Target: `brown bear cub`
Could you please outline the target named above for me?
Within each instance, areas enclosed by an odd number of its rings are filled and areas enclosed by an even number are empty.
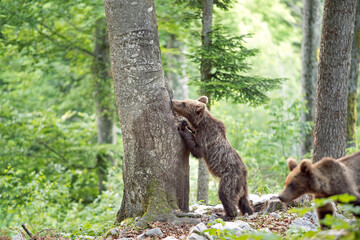
[[[325,198],[335,195],[347,193],[356,197],[357,199],[352,203],[356,205],[360,205],[360,151],[351,155],[343,157],[337,160],[330,158],[324,158],[316,163],[313,164],[310,160],[302,160],[298,167],[295,159],[289,158],[287,161],[290,172],[285,181],[285,188],[279,196],[279,199],[284,202],[290,202],[304,194],[313,194],[315,198]],[[323,219],[326,214],[334,214],[334,210],[331,204],[328,204],[317,209],[319,219]]]
[[[205,96],[201,96],[198,100],[172,100],[173,109],[180,115],[189,121],[183,120],[179,125],[179,133],[194,157],[199,159],[204,158],[209,172],[215,176],[220,178],[220,182],[218,194],[221,201],[224,207],[226,214],[222,219],[227,220],[234,219],[237,214],[237,206],[242,213],[251,215],[253,211],[248,201],[247,172],[246,168],[239,155],[226,139],[225,127],[223,123],[212,116],[205,106],[209,99]]]

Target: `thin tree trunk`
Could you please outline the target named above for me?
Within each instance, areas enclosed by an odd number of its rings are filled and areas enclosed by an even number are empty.
[[[359,71],[360,51],[360,5],[358,0],[357,5],[355,19],[352,47],[351,58],[351,62],[349,82],[348,104],[347,119],[347,147],[356,147],[356,125],[357,113],[356,109],[357,95],[357,88]]]
[[[214,0],[202,0],[202,47],[206,48],[211,45],[211,41],[210,34],[212,31],[213,2]],[[204,159],[200,159],[198,167],[198,182],[197,197],[197,201],[203,201],[204,203],[208,203],[209,175]],[[211,61],[209,60],[202,59],[200,72],[201,74],[201,81],[206,82],[211,81]],[[211,104],[211,97],[206,89],[201,89],[202,95],[208,96],[208,104],[207,104],[209,111]]]
[[[316,60],[316,51],[319,46],[320,40],[320,31],[321,17],[320,0],[303,0],[302,37],[301,56],[302,54],[302,69],[301,78],[302,92],[306,105],[306,111],[303,111],[302,116],[302,122],[313,122],[315,118],[316,85],[318,64]],[[313,128],[303,132],[304,139],[302,143],[300,156],[302,156],[311,151],[313,146]]]
[[[356,0],[335,1],[331,0],[325,0],[324,9],[324,13],[320,51],[320,59],[318,77],[318,82],[315,117],[313,162],[317,162],[324,157],[329,157],[338,158],[345,155],[346,139],[347,99],[348,95],[348,81],[350,66],[352,39],[352,35],[354,27],[354,21],[356,5]]]
[[[188,99],[188,88],[187,84],[188,80],[185,69],[185,60],[184,56],[180,54],[175,54],[169,53],[166,55],[167,69],[168,69],[166,73],[167,78],[170,86],[173,91],[174,97],[176,99]],[[180,51],[181,46],[179,41],[174,34],[171,34],[167,41],[166,47],[169,49],[176,49]]]
[[[110,67],[109,46],[105,18],[101,18],[96,21],[94,38],[95,42],[94,51],[94,56],[92,68],[92,72],[94,77],[93,93],[95,101],[96,107],[97,133],[97,144],[114,144],[114,123],[115,109],[113,105],[112,82],[110,74]],[[107,181],[107,166],[112,160],[111,156],[105,153],[98,153],[97,156],[96,167],[98,172],[99,190],[99,195],[105,188],[104,181]]]
[[[163,220],[171,215],[172,210],[177,208],[176,195],[176,168],[182,161],[186,161],[186,151],[177,130],[171,109],[169,92],[161,63],[159,41],[154,5],[154,1],[110,0],[105,0],[105,9],[109,34],[116,103],[122,129],[124,149],[123,170],[124,190],[122,204],[117,216],[117,223],[128,217],[142,216],[143,221]]]

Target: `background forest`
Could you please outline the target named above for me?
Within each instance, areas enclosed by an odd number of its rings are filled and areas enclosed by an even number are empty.
[[[60,0],[28,1],[22,0],[3,0],[0,4],[0,159],[0,229],[20,227],[21,223],[26,222],[34,233],[48,226],[73,234],[101,234],[113,224],[121,202],[123,190],[122,171],[122,135],[116,111],[108,50],[104,5],[103,1],[95,0],[64,1]],[[279,193],[288,172],[285,159],[292,156],[298,159],[311,156],[311,152],[301,152],[302,133],[314,123],[302,120],[301,115],[305,108],[301,86],[301,12],[302,2],[298,0],[237,0],[228,7],[215,7],[213,23],[227,36],[243,36],[243,45],[249,49],[258,49],[246,58],[245,75],[283,80],[280,87],[266,94],[269,98],[261,104],[233,104],[230,98],[212,102],[211,113],[225,123],[228,139],[241,156],[248,169],[249,192],[254,194]],[[196,60],[197,47],[201,45],[199,11],[183,1],[155,0],[163,65],[175,97],[197,99],[201,94],[195,80],[200,78],[199,64]],[[190,187],[190,203],[196,203],[198,161],[191,158]],[[211,178],[209,186],[209,204],[216,204],[220,202],[217,196],[218,181]],[[356,143],[347,149],[348,154],[356,151]]]

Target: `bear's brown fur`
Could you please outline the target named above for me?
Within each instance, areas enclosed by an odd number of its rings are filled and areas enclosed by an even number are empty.
[[[356,197],[358,199],[352,203],[356,205],[360,205],[360,151],[351,155],[336,160],[332,158],[324,158],[318,162],[313,164],[310,160],[302,160],[298,167],[295,159],[288,159],[287,161],[290,172],[285,181],[285,185],[284,190],[279,194],[279,199],[284,202],[290,202],[304,194],[313,194],[315,198],[324,198],[335,195],[347,193]],[[331,204],[328,204],[317,209],[319,219],[323,219],[326,214],[333,214],[334,210]]]
[[[208,168],[209,172],[215,176],[220,178],[220,182],[218,194],[226,213],[223,219],[227,220],[235,218],[237,211],[237,205],[243,214],[248,213],[250,216],[253,212],[248,200],[247,173],[246,168],[240,157],[227,140],[225,132],[225,127],[223,123],[212,116],[205,106],[208,101],[207,97],[203,96],[196,100],[172,100],[173,109],[180,115],[187,119],[189,124],[185,120],[180,123],[179,128],[179,132],[193,156],[197,158],[204,158]]]

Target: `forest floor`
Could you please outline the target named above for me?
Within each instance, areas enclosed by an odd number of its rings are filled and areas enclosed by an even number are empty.
[[[190,228],[197,224],[183,224],[177,225],[167,222],[155,222],[150,224],[145,228],[136,228],[136,227],[128,229],[119,237],[107,237],[106,240],[113,239],[117,239],[126,238],[135,239],[146,231],[150,229],[156,228],[160,228],[164,236],[156,236],[141,238],[142,239],[163,239],[167,237],[173,237],[177,239],[183,239],[189,235]],[[255,217],[238,217],[237,220],[241,220],[246,222],[254,229],[261,229],[268,228],[272,232],[280,235],[285,236],[290,224],[296,217],[279,211],[275,211],[274,214],[270,214],[258,215]],[[61,237],[57,235],[52,231],[47,231],[46,229],[34,235],[31,239],[44,240],[64,240],[69,238]],[[212,209],[206,214],[213,214],[222,215],[224,210],[220,209]],[[5,236],[0,233],[0,240],[11,240],[11,238]],[[202,218],[201,222],[207,224],[209,223],[206,218]],[[89,239],[90,237],[83,236],[75,239]],[[125,230],[125,227],[119,227],[120,232],[121,231]],[[25,239],[29,239],[28,235]]]
[[[273,233],[285,236],[289,226],[295,218],[295,215],[286,214],[280,211],[275,211],[274,214],[270,214],[258,215],[255,217],[239,217],[235,220],[241,220],[248,223],[253,229],[263,229],[267,228]],[[156,228],[160,228],[163,234],[163,237],[158,236],[154,237],[142,238],[143,239],[162,239],[171,236],[176,238],[181,239],[188,235],[191,227],[195,226],[197,224],[189,224],[175,225],[171,223],[167,222],[155,222],[151,224],[150,223],[147,229],[137,229],[135,228],[127,230],[121,237],[126,238],[136,239],[139,235],[143,234],[146,230]],[[223,215],[223,209],[212,209],[206,214],[212,214]],[[206,224],[208,223],[207,219],[202,219],[202,222]]]
[[[280,235],[285,236],[289,226],[295,218],[295,215],[286,214],[280,211],[275,211],[274,214],[270,214],[258,215],[255,217],[239,217],[235,220],[241,220],[248,223],[253,229],[263,229],[268,228],[272,232]],[[171,223],[167,222],[154,222],[148,226],[148,229],[138,229],[134,228],[127,231],[120,237],[127,238],[136,239],[139,235],[143,234],[146,230],[156,228],[160,228],[164,236],[162,236],[143,238],[141,239],[162,239],[171,236],[176,238],[181,239],[189,234],[190,228],[197,224],[189,224],[175,225]],[[214,214],[221,215],[225,212],[221,209],[211,209],[207,214]],[[202,219],[201,223],[202,222],[206,224],[208,223],[207,219]]]

